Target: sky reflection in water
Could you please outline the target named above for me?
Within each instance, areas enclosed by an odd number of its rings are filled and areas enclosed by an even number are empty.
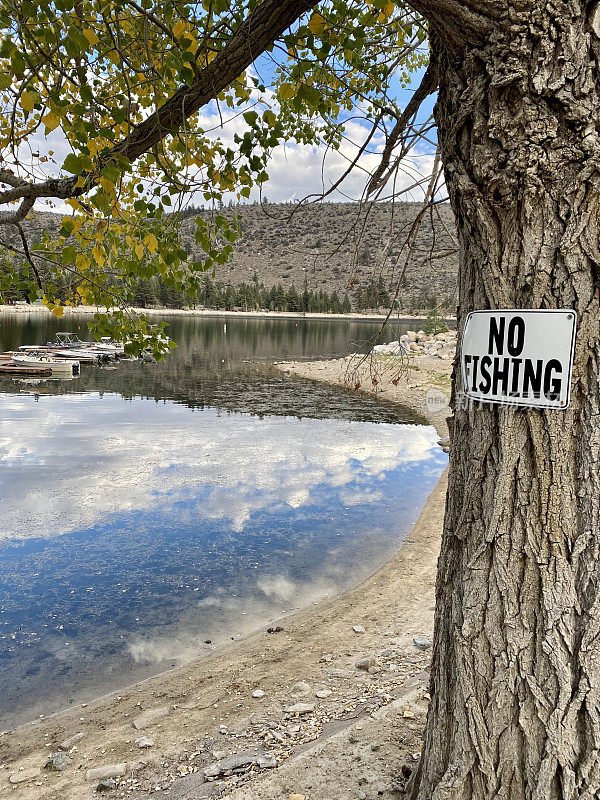
[[[339,592],[369,574],[392,553],[408,530],[446,463],[434,430],[426,426],[238,413],[208,407],[194,410],[180,403],[89,391],[83,394],[0,395],[0,727],[7,727],[170,667],[317,599]]]

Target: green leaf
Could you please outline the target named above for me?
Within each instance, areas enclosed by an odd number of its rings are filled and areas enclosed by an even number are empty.
[[[83,168],[83,164],[81,156],[76,156],[75,154],[69,153],[65,159],[62,166],[63,170],[64,170],[73,174],[78,174],[82,172]]]
[[[243,114],[244,119],[250,126],[254,126],[254,125],[258,118],[258,113],[255,111],[248,111]]]

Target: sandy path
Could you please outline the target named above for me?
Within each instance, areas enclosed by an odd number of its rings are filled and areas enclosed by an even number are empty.
[[[370,578],[343,595],[285,619],[283,632],[269,633],[263,629],[205,659],[182,666],[147,681],[0,736],[0,798],[80,800],[94,797],[98,779],[85,781],[86,770],[105,765],[123,764],[116,788],[108,788],[105,796],[144,798],[151,794],[185,800],[229,795],[237,800],[301,800],[344,800],[351,798],[398,798],[399,776],[416,762],[427,699],[427,671],[430,650],[421,650],[412,642],[415,636],[432,637],[435,573],[446,490],[445,474],[430,496],[416,524],[398,553]],[[445,433],[444,413],[431,415],[424,404],[428,387],[439,387],[450,365],[418,357],[408,379],[386,387],[385,399],[410,405],[437,425],[441,435]],[[206,780],[202,770],[222,759],[242,752],[248,762],[257,752],[277,769],[246,768]],[[339,382],[340,361],[279,365],[286,373]],[[48,754],[57,752],[59,743],[78,733],[84,734],[68,752],[72,761],[60,772],[43,769]],[[158,708],[161,714],[139,730],[133,721]],[[153,743],[141,750],[135,740],[144,735]],[[355,665],[366,657],[368,671]],[[265,695],[252,697],[257,689]]]

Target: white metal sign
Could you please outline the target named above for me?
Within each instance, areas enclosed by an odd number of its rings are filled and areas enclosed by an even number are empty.
[[[467,318],[462,339],[461,362],[464,392],[472,400],[541,408],[564,409],[569,405],[571,376],[576,330],[576,313],[571,310],[498,310],[471,312]]]

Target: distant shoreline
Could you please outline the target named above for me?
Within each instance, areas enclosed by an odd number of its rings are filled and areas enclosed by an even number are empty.
[[[336,313],[305,312],[251,311],[230,311],[211,309],[193,309],[145,308],[131,307],[129,310],[139,313],[144,313],[150,316],[184,316],[269,319],[314,320],[326,320],[378,322],[383,322],[386,318],[386,314]],[[32,314],[53,315],[45,306],[28,305],[0,305],[0,314],[12,314],[17,315]],[[107,309],[93,306],[65,307],[63,319],[74,314],[90,315]],[[411,322],[427,320],[425,315],[393,315],[389,318],[391,322]],[[456,317],[448,316],[445,320],[454,322]]]

